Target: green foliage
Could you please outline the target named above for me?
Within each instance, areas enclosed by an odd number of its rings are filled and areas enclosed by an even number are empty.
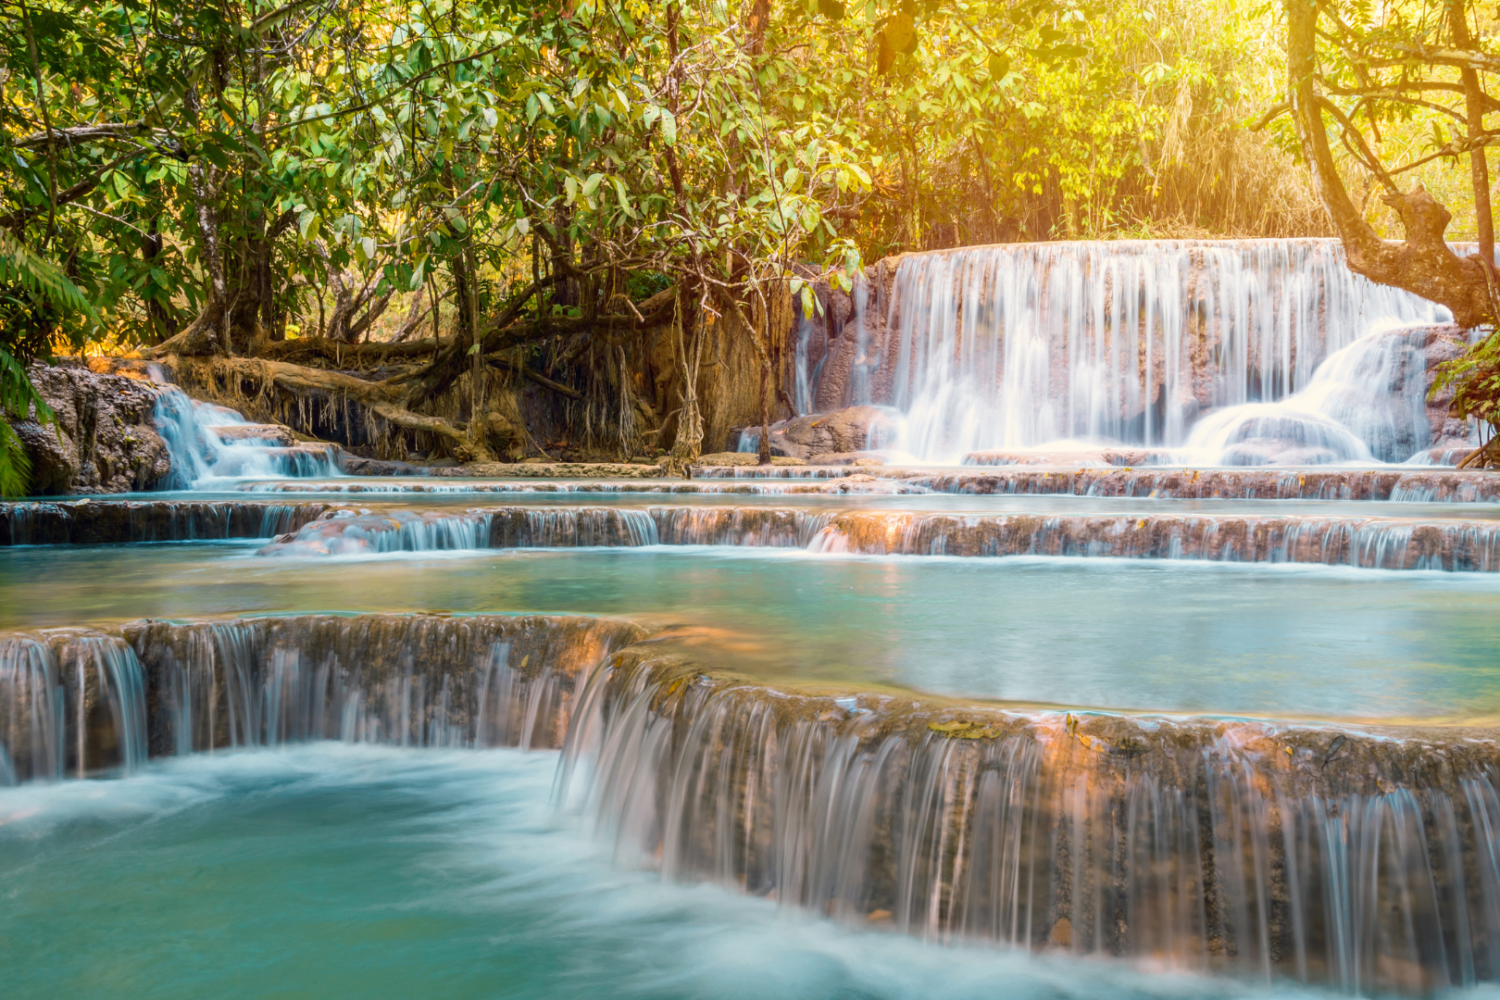
[[[1233,50],[1265,29],[1265,16],[1240,16],[1227,4],[1207,26],[1201,6],[1175,0],[1123,5],[1104,0],[778,1],[755,27],[737,5],[616,0],[552,5],[364,0],[221,6],[174,0],[89,4],[47,0],[32,6],[30,32],[15,8],[0,53],[14,101],[0,107],[5,213],[20,240],[58,263],[104,318],[98,334],[156,339],[177,329],[212,297],[203,219],[213,220],[229,281],[269,259],[271,296],[257,320],[272,327],[315,310],[309,291],[348,271],[398,293],[475,266],[478,306],[489,310],[532,275],[572,264],[592,273],[644,270],[732,285],[824,256],[837,239],[854,239],[870,260],[888,251],[1004,238],[1105,235],[1207,208],[1171,201],[1161,176],[1181,165],[1184,135],[1226,126],[1238,99]]]
[[[1495,428],[1500,427],[1500,333],[1492,332],[1461,357],[1439,365],[1429,396],[1434,396],[1451,388],[1454,396],[1449,412],[1461,419],[1474,419]]]
[[[23,316],[31,320],[41,311],[78,314],[97,324],[98,318],[91,305],[76,286],[52,264],[26,248],[7,233],[0,232],[0,317],[5,321],[0,333],[11,340]],[[32,385],[21,362],[0,342],[0,497],[25,494],[30,474],[30,462],[20,439],[7,419],[25,419],[33,414],[44,424],[54,421],[54,415]]]
[[[31,384],[21,364],[8,352],[0,347],[0,496],[17,496],[26,494],[30,473],[30,462],[22,442],[6,418],[24,419],[34,412],[37,419],[44,424],[55,421],[53,413]]]
[[[27,492],[31,469],[29,457],[21,440],[9,423],[0,418],[0,497],[24,496]]]

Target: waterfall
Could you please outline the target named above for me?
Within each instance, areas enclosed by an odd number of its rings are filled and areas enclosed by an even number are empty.
[[[0,636],[0,786],[31,780],[52,780],[109,770],[132,771],[147,760],[145,683],[142,666],[132,649],[118,638],[74,630],[58,630],[38,635]]]
[[[396,511],[384,513],[331,512],[259,550],[265,556],[316,556],[458,549],[679,546],[725,546],[800,549],[813,554],[1108,557],[1323,564],[1397,570],[1500,571],[1500,521],[1425,520],[1374,516],[1234,515],[1156,513],[1075,515],[914,513],[898,511],[818,511],[793,508],[651,507],[639,511],[607,508],[498,508],[457,513]]]
[[[259,552],[263,555],[290,556],[469,550],[489,547],[492,515],[482,510],[453,514],[438,511],[416,512],[402,510],[380,513],[336,509],[280,537]]]
[[[168,447],[173,470],[166,489],[194,489],[212,485],[215,480],[252,477],[326,477],[340,475],[334,446],[301,444],[276,425],[251,424],[237,411],[190,398],[176,387],[164,386],[157,402],[154,420],[156,428]]]
[[[1430,331],[1420,328],[1376,329],[1330,355],[1315,371],[1305,387],[1276,402],[1241,404],[1210,413],[1193,428],[1185,449],[1207,463],[1222,465],[1298,465],[1356,462],[1401,462],[1429,447],[1432,432],[1426,409],[1425,351]]]
[[[832,697],[779,691],[711,675],[636,647],[591,676],[576,714],[559,777],[559,800],[585,814],[617,854],[675,879],[715,881],[862,926],[886,927],[938,941],[985,941],[1072,954],[1134,957],[1159,966],[1328,983],[1343,991],[1423,993],[1500,978],[1500,811],[1494,744],[1444,739],[1441,765],[1426,742],[1257,723],[1011,714],[992,709],[929,708],[897,696]]]
[[[1123,442],[1150,447],[1183,447],[1200,415],[1211,410],[1274,402],[1314,388],[1318,367],[1365,336],[1398,326],[1448,323],[1448,310],[1411,294],[1375,284],[1349,271],[1337,240],[1293,240],[1073,242],[990,246],[908,255],[900,259],[886,317],[857,315],[840,338],[857,337],[848,349],[856,364],[843,395],[846,402],[892,404],[906,414],[905,428],[895,449],[926,461],[957,462],[970,452],[1050,446],[1054,451]],[[1291,433],[1315,436],[1307,453],[1319,460],[1400,460],[1427,444],[1430,433],[1402,408],[1425,394],[1425,375],[1411,379],[1402,400],[1392,407],[1379,371],[1354,371],[1349,365],[1324,375],[1326,393],[1302,407],[1327,419],[1306,418]],[[1261,433],[1277,431],[1262,419]],[[1240,462],[1255,449],[1239,449]]]
[[[610,650],[640,639],[643,631],[626,621],[561,616],[313,615],[182,624],[146,620],[125,626],[123,637],[77,629],[0,636],[0,785],[133,770],[154,756],[322,739],[414,746],[561,746],[579,684]]]
[[[29,501],[0,504],[0,545],[93,544],[267,538],[290,532],[328,512],[329,504],[177,500],[113,500],[106,503],[84,500],[67,502]]]
[[[166,710],[153,720],[153,738],[164,752],[180,753],[318,739],[416,746],[559,746],[567,726],[575,686],[610,649],[639,634],[633,625],[605,619],[548,617],[401,615],[329,616],[316,615],[180,625],[152,622],[126,628],[127,637],[138,650]]]

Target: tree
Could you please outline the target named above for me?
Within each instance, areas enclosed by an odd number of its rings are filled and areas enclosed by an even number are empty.
[[[1409,0],[1378,6],[1354,2],[1286,1],[1288,96],[1265,120],[1289,112],[1316,191],[1344,244],[1350,269],[1373,280],[1418,294],[1448,307],[1459,325],[1493,331],[1466,358],[1446,368],[1435,388],[1455,384],[1455,413],[1494,425],[1500,418],[1495,401],[1500,394],[1495,327],[1500,315],[1487,149],[1500,138],[1500,130],[1486,128],[1485,116],[1500,110],[1500,103],[1485,87],[1485,74],[1500,71],[1500,60],[1481,29],[1479,6],[1469,0]],[[1478,252],[1456,252],[1445,239],[1453,214],[1420,183],[1403,188],[1404,177],[1431,164],[1466,165]],[[1381,200],[1397,217],[1406,237],[1398,243],[1383,239],[1369,219],[1369,195],[1378,186]],[[1426,143],[1412,149],[1412,143],[1384,143],[1390,133],[1426,132]],[[1364,194],[1355,201],[1344,178],[1351,173],[1361,177]]]
[[[1152,0],[1146,9],[1102,0],[26,0],[0,5],[0,227],[71,280],[98,310],[87,330],[50,312],[35,341],[47,350],[74,335],[145,345],[148,352],[266,360],[255,369],[293,392],[321,391],[379,410],[380,420],[437,436],[446,452],[466,460],[494,455],[492,380],[524,378],[550,398],[559,419],[596,451],[635,454],[649,443],[686,463],[703,437],[698,381],[720,365],[726,343],[753,356],[752,395],[760,424],[790,408],[781,384],[784,345],[773,327],[789,311],[793,283],[821,270],[835,284],[851,282],[865,259],[896,251],[1013,239],[1218,228],[1236,235],[1297,227],[1296,208],[1235,180],[1236,60],[1260,21],[1223,7],[1212,31],[1189,0]],[[672,370],[658,390],[641,389],[648,365]],[[381,316],[393,304],[406,317],[393,334]],[[670,357],[646,357],[667,330]],[[807,310],[819,303],[800,285],[795,294]]]

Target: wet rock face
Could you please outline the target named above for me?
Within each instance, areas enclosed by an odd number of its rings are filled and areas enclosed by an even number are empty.
[[[81,777],[107,769],[135,767],[146,760],[145,727],[141,664],[121,638],[90,629],[66,628],[34,633],[0,634],[0,787],[24,781]]]
[[[32,460],[31,492],[37,495],[117,493],[152,489],[167,478],[172,470],[167,447],[155,430],[153,415],[160,390],[151,383],[118,375],[94,373],[78,362],[50,366],[35,365],[28,371],[33,383],[56,415],[57,424],[44,426],[34,419],[20,420],[14,425]]]

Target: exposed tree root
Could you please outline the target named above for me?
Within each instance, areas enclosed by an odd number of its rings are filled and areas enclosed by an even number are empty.
[[[1486,469],[1500,462],[1500,434],[1497,434],[1481,447],[1474,450],[1456,465],[1456,469]]]
[[[400,389],[387,383],[371,381],[341,372],[263,359],[237,358],[216,358],[209,361],[198,361],[197,365],[207,365],[209,378],[193,378],[199,390],[233,404],[245,405],[243,394],[232,390],[212,392],[215,382],[237,387],[247,383],[259,387],[259,395],[264,398],[274,386],[305,402],[320,394],[346,408],[349,402],[360,404],[369,413],[392,426],[446,440],[448,449],[459,461],[495,461],[495,456],[479,434],[472,434],[468,426],[436,416],[414,412],[407,406]],[[177,360],[167,362],[174,368],[192,367],[191,363]],[[268,403],[259,409],[273,412],[275,407]]]
[[[398,342],[370,342],[354,344],[325,338],[308,338],[295,340],[271,342],[264,345],[256,352],[259,357],[273,361],[290,362],[302,362],[316,359],[330,361],[337,365],[364,366],[378,366],[394,361],[408,361],[428,358],[446,346],[446,341],[427,339]]]

